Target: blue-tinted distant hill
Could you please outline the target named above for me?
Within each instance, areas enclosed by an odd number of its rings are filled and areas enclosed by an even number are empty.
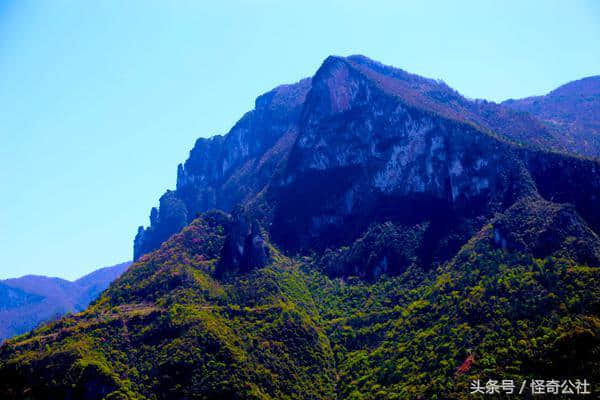
[[[0,340],[26,332],[41,323],[68,313],[82,310],[130,266],[130,261],[113,266],[99,269],[73,282],[58,278],[31,275],[0,281]]]
[[[600,158],[600,75],[597,75],[570,82],[544,95],[515,100],[511,99],[501,103],[515,110],[529,113],[545,123],[549,128],[559,132],[567,148],[575,153],[590,157]]]

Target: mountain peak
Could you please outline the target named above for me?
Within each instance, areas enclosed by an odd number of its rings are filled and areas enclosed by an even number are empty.
[[[215,208],[230,211],[237,204],[262,204],[271,196],[309,170],[327,171],[333,168],[357,168],[350,176],[369,165],[375,169],[374,181],[378,190],[391,191],[402,185],[411,191],[432,193],[455,204],[483,190],[501,190],[489,180],[467,185],[452,177],[453,171],[464,170],[465,164],[460,160],[461,169],[448,164],[449,152],[466,140],[467,133],[482,144],[481,135],[491,138],[495,146],[564,152],[570,148],[560,131],[531,115],[492,102],[468,100],[443,82],[409,73],[359,55],[345,57],[332,55],[326,58],[313,76],[290,85],[281,85],[257,98],[255,109],[245,114],[226,135],[197,141],[187,161],[177,169],[177,190],[166,192],[160,200],[160,207],[151,212],[149,228],[139,230],[134,247],[134,258],[153,250],[196,217],[197,213]],[[348,187],[346,203],[334,206],[340,209],[352,209],[363,191],[372,192],[372,182],[365,182],[366,188]],[[427,156],[430,161],[423,165],[425,173],[415,170],[405,177],[407,163],[426,149],[439,154]],[[339,216],[337,210],[332,210],[329,216],[315,216],[311,224],[320,227],[313,232],[325,229]],[[434,129],[451,129],[462,134],[432,134]],[[483,161],[485,151],[482,147],[481,162],[497,166],[496,161]],[[340,186],[345,179],[334,179],[330,187]],[[390,152],[393,147],[397,153],[407,145],[404,155]],[[276,229],[287,226],[288,222],[284,221]],[[288,210],[287,217],[294,214],[294,210]]]
[[[345,58],[354,65],[364,68],[367,68],[378,73],[398,79],[407,81],[416,82],[422,84],[437,85],[442,84],[442,81],[437,80],[408,72],[400,68],[385,64],[362,55],[352,55]]]

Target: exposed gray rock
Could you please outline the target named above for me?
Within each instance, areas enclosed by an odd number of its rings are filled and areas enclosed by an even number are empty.
[[[230,211],[237,205],[243,205],[246,222],[239,219],[228,240],[224,271],[243,271],[260,265],[264,255],[262,240],[266,234],[271,242],[286,252],[322,251],[354,243],[361,238],[372,224],[391,223],[409,230],[423,227],[422,240],[415,247],[415,263],[429,268],[448,259],[474,234],[495,217],[523,199],[539,196],[549,202],[573,203],[573,210],[592,231],[600,231],[600,214],[597,203],[600,192],[600,166],[598,162],[556,153],[564,149],[556,133],[532,116],[494,103],[468,100],[442,82],[424,78],[358,56],[327,58],[313,77],[293,85],[282,86],[258,98],[254,110],[245,115],[227,135],[198,140],[186,163],[178,167],[177,189],[164,195],[159,210],[151,211],[151,226],[138,232],[135,243],[135,257],[152,250],[201,212],[214,208]],[[398,272],[408,265],[399,258],[383,253],[365,271],[345,271],[369,277]],[[504,234],[498,238],[500,246],[510,247],[510,239]],[[255,221],[263,228],[264,234],[253,228]]]

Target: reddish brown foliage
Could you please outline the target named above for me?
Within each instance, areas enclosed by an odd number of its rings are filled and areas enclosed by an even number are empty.
[[[472,365],[475,360],[474,355],[470,354],[456,371],[456,375],[460,375],[464,374],[469,371]]]

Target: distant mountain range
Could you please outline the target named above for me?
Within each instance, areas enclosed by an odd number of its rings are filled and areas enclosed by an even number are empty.
[[[114,266],[101,268],[75,281],[43,276],[29,275],[14,279],[0,280],[0,340],[24,333],[42,323],[59,317],[69,312],[77,312],[86,308],[108,285],[128,268],[131,262],[126,262]]]
[[[135,262],[86,310],[47,324],[0,346],[0,398],[12,400],[204,399],[255,400],[304,399],[469,399],[473,381],[510,380],[519,385],[537,380],[571,383],[584,378],[593,384],[591,398],[600,398],[600,227],[600,164],[594,130],[599,116],[592,77],[579,89],[557,90],[543,99],[515,101],[503,104],[467,99],[443,83],[375,62],[363,56],[328,57],[312,77],[276,88],[256,98],[255,108],[244,115],[226,135],[198,139],[186,162],[177,168],[177,189],[165,193],[150,214],[150,227],[140,227],[134,242]],[[10,296],[13,306],[37,300],[17,291]]]
[[[592,76],[568,83],[543,96],[530,97],[518,100],[507,100],[501,104],[513,109],[526,112],[538,118],[550,128],[556,131],[563,136],[559,139],[570,152],[596,158],[600,155],[600,76]]]

